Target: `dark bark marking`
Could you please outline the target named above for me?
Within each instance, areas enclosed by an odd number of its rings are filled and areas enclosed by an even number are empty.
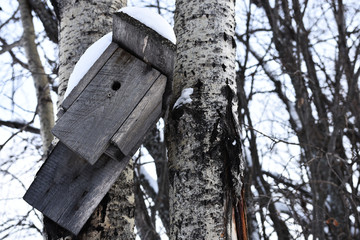
[[[236,42],[234,37],[232,37],[232,48],[236,48]]]
[[[218,127],[220,120],[221,119],[217,119],[217,120],[214,124],[214,125],[210,138],[210,143],[213,144],[216,139],[216,138],[218,135]]]
[[[175,119],[175,129],[178,129],[178,123],[179,119],[183,116],[184,113],[183,106],[179,106],[181,107],[176,108],[171,111],[171,116],[174,121]]]
[[[223,36],[225,43],[228,39],[228,36],[224,31]]]
[[[236,229],[239,239],[243,240],[247,238],[245,202],[243,198],[243,193],[242,178],[239,183],[237,176],[242,175],[241,158],[241,151],[240,138],[236,129],[236,123],[232,111],[232,101],[235,94],[230,87],[227,85],[220,90],[227,100],[225,116],[222,116],[219,111],[221,122],[222,135],[221,148],[221,154],[224,161],[224,174],[223,178],[225,191],[225,196],[228,202],[226,209],[224,212],[225,222],[225,227],[227,222],[232,221],[233,209],[236,225]]]
[[[195,83],[195,86],[199,91],[200,89],[203,85],[203,82],[199,79],[198,78],[196,85]],[[196,74],[192,71],[192,72],[194,75]]]
[[[102,207],[101,212],[101,221],[102,223],[105,222],[105,219],[107,207],[108,203],[112,200],[111,199],[107,193],[102,200],[99,205],[103,206]]]

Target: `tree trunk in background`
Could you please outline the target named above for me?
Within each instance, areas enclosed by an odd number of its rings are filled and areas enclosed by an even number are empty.
[[[76,63],[87,48],[94,42],[104,35],[112,30],[112,14],[122,7],[126,6],[126,0],[105,0],[87,1],[83,0],[77,1],[64,0],[52,1],[56,10],[58,10],[60,22],[59,41],[60,60],[59,77],[59,103],[63,100],[63,96],[66,90],[69,77]],[[99,239],[103,240],[110,239],[134,239],[134,198],[133,165],[131,162],[124,171],[101,202],[93,214],[76,239],[88,239],[86,240]],[[67,236],[66,235],[51,237],[48,239],[55,239]],[[58,233],[62,231],[57,228]]]
[[[53,138],[50,130],[51,130],[54,124],[54,116],[53,103],[51,99],[48,79],[41,61],[40,58],[35,41],[35,32],[31,12],[31,8],[26,0],[19,0],[19,5],[21,17],[21,21],[23,26],[23,36],[22,40],[28,62],[28,67],[34,81],[34,85],[36,90],[37,102],[37,107],[36,111],[39,117],[40,121],[40,133],[42,141],[43,151],[45,155],[47,152]]]
[[[233,39],[235,26],[234,11],[234,1],[218,1],[214,0],[200,1],[178,0],[176,4],[175,21],[175,31],[177,38],[177,58],[175,69],[173,87],[173,96],[168,117],[166,137],[168,148],[170,184],[170,239],[246,239],[246,224],[242,194],[242,184],[243,162],[237,117],[237,111],[235,75],[235,44]],[[173,108],[174,103],[184,88],[193,88],[191,96],[192,102]]]

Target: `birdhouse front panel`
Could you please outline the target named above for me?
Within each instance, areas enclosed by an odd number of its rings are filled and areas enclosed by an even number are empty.
[[[106,149],[111,138],[125,121],[154,83],[159,78],[161,73],[147,64],[120,48],[118,48],[69,108],[58,121],[52,131],[55,136],[59,138],[61,142],[93,165]]]

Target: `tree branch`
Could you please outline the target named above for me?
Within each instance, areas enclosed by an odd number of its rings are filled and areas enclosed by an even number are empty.
[[[29,5],[30,3],[31,7],[35,12],[37,14],[43,25],[46,33],[50,40],[54,42],[54,43],[58,43],[58,23],[56,15],[53,12],[47,5],[44,1],[38,0],[29,0]]]
[[[6,121],[0,120],[0,125],[8,127],[17,129],[21,129],[22,131],[26,131],[31,133],[40,134],[40,129],[34,127],[29,125],[29,123],[22,123],[14,121]]]

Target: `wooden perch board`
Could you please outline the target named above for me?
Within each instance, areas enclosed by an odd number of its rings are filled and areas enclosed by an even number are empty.
[[[132,150],[134,145],[141,141],[146,132],[151,126],[153,123],[152,119],[158,120],[161,115],[162,96],[164,92],[166,84],[166,77],[162,74],[153,85],[132,113],[127,119],[121,127],[111,139],[114,144],[116,144],[123,154],[131,156],[135,153]]]

